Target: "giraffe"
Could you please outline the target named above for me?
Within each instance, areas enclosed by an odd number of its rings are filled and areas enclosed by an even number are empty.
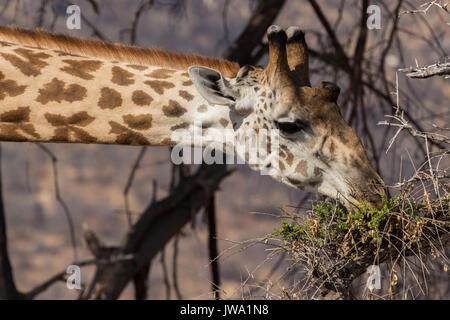
[[[248,130],[274,130],[279,133],[277,149],[269,152],[278,155],[252,167],[258,170],[269,169],[273,178],[292,187],[311,192],[317,192],[339,200],[346,206],[363,203],[380,208],[385,193],[382,180],[371,165],[359,137],[341,116],[337,103],[340,90],[335,84],[324,82],[318,87],[310,87],[308,57],[304,33],[298,27],[290,27],[287,32],[278,26],[271,26],[267,32],[269,48],[269,61],[266,68],[247,65],[242,67],[233,62],[196,55],[189,55],[150,48],[142,48],[73,37],[37,30],[33,31],[0,26],[0,141],[53,142],[164,146],[175,146],[174,132],[181,129],[195,129],[199,122],[206,128],[238,134]],[[206,142],[200,142],[196,147],[204,147]]]

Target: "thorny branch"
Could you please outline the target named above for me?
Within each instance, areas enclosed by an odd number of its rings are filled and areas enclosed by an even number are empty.
[[[424,3],[419,7],[425,8],[423,9],[407,10],[400,12],[399,16],[400,15],[407,14],[417,14],[415,13],[423,14],[427,14],[429,10],[433,7],[438,7],[438,8],[443,10],[448,13],[449,13],[448,8],[449,2],[444,2],[436,0]]]
[[[404,129],[408,130],[412,136],[430,140],[435,142],[440,143],[444,142],[445,143],[450,144],[450,137],[439,133],[426,132],[422,132],[418,130],[413,126],[405,119],[403,113],[399,116],[393,116],[387,115],[385,116],[397,122],[395,124],[394,122],[382,121],[378,122],[378,125],[383,125],[398,128],[398,129],[393,138],[390,141],[386,153],[388,152],[399,133]]]
[[[394,106],[395,114],[393,115],[388,115],[384,116],[395,121],[396,122],[381,121],[376,125],[382,125],[390,127],[394,127],[398,128],[396,132],[389,142],[389,144],[386,150],[386,154],[390,150],[396,139],[400,133],[403,129],[407,129],[413,137],[418,137],[423,138],[425,142],[429,141],[433,141],[437,144],[443,143],[450,144],[450,137],[440,133],[436,132],[434,133],[421,131],[407,121],[404,116],[404,112],[400,105],[399,101],[399,94],[398,77],[396,74],[396,105]],[[429,150],[427,148],[427,154],[429,154]],[[444,150],[444,147],[440,148]]]
[[[442,63],[443,64],[438,63],[424,67],[414,67],[399,69],[400,72],[405,72],[407,77],[413,78],[424,79],[429,78],[435,76],[445,76],[446,79],[450,77],[450,62]]]

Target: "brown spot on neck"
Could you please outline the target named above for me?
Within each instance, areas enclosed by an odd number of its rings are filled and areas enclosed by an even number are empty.
[[[11,97],[14,97],[24,93],[27,86],[25,85],[18,85],[16,81],[12,80],[5,80],[5,78],[4,74],[0,71],[0,100],[3,100],[6,96],[7,95]]]
[[[179,103],[173,100],[169,100],[169,104],[163,107],[162,109],[165,116],[170,117],[179,117],[188,111],[186,110],[188,109],[183,108]]]
[[[4,59],[8,61],[14,66],[20,70],[24,75],[29,76],[37,76],[41,74],[41,69],[49,65],[44,60],[52,56],[45,53],[39,52],[35,52],[31,50],[23,48],[18,48],[14,50],[18,55],[3,53],[1,54]]]
[[[153,98],[142,90],[137,90],[133,92],[132,96],[132,100],[136,105],[141,106],[146,106],[150,105],[153,100]]]
[[[110,121],[109,123],[111,127],[110,134],[116,134],[117,136],[115,142],[119,144],[128,145],[148,145],[150,144],[148,140],[144,135],[140,133],[123,126],[116,122]]]
[[[192,101],[194,98],[194,96],[189,93],[190,92],[184,90],[180,90],[179,93],[180,97],[182,97],[184,99],[188,101]]]
[[[59,69],[62,71],[85,80],[91,80],[95,77],[90,73],[97,71],[101,67],[102,63],[101,61],[89,60],[80,60],[66,59],[62,61],[69,65]]]
[[[122,104],[122,98],[120,93],[114,89],[106,87],[101,88],[101,95],[98,102],[98,106],[103,109],[114,109],[121,106]]]
[[[72,125],[76,126],[85,127],[87,126],[95,120],[95,118],[91,116],[87,113],[87,112],[83,111],[82,112],[76,113],[70,116],[64,116],[56,114],[47,113],[46,112],[45,117],[49,123],[53,126],[63,126]]]
[[[0,121],[3,122],[11,122],[13,123],[28,122],[30,118],[30,107],[18,107],[17,109],[5,112],[1,114],[0,115]]]
[[[167,89],[170,89],[175,87],[176,86],[172,83],[165,81],[156,80],[152,81],[147,81],[143,82],[148,85],[157,93],[161,95],[165,93],[163,92]]]
[[[135,83],[135,80],[131,78],[133,78],[134,74],[128,71],[117,66],[112,67],[112,77],[111,81],[116,84],[122,86],[127,86]]]
[[[5,141],[17,141],[15,142],[25,141],[36,140],[41,138],[34,128],[33,124],[29,123],[18,123],[0,122],[0,140]]]
[[[42,104],[46,104],[51,101],[54,101],[60,103],[63,101],[71,102],[83,100],[87,95],[87,89],[77,84],[71,84],[66,87],[65,82],[56,78],[53,78],[52,81],[44,85],[43,89],[39,89],[39,96],[35,99]]]
[[[83,110],[82,112],[76,113],[68,117],[56,114],[47,113],[44,115],[47,120],[52,126],[56,127],[51,141],[58,142],[72,142],[93,143],[97,141],[96,137],[92,136],[85,130],[79,127],[86,127],[96,119]]]
[[[140,130],[146,130],[151,128],[152,124],[152,115],[148,114],[139,115],[135,116],[135,115],[130,114],[128,115],[123,116],[123,119],[126,125],[133,129]]]

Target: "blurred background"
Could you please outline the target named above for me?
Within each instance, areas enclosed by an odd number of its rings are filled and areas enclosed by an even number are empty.
[[[450,80],[439,77],[412,80],[396,70],[418,65],[423,66],[446,61],[450,51],[449,14],[445,8],[432,6],[425,12],[406,12],[425,8],[426,1],[290,0],[285,1],[229,0],[88,0],[69,1],[81,7],[82,21],[80,30],[68,30],[66,26],[68,0],[0,0],[0,24],[29,28],[41,28],[75,36],[99,38],[103,40],[227,58],[263,65],[267,62],[265,37],[243,43],[252,46],[249,55],[243,57],[230,53],[258,9],[265,8],[264,14],[273,16],[272,22],[286,28],[292,25],[300,26],[305,32],[310,52],[311,83],[315,87],[322,81],[333,81],[342,89],[338,103],[345,118],[359,134],[374,166],[389,186],[411,176],[427,157],[423,140],[401,133],[387,154],[386,149],[396,129],[377,125],[399,102],[408,120],[423,131],[450,127]],[[158,200],[170,194],[172,170],[168,148],[157,147],[147,148],[119,146],[47,144],[48,148],[57,159],[59,193],[70,212],[79,260],[88,259],[93,256],[83,244],[83,225],[91,230],[109,246],[119,246],[129,229],[127,221],[124,192],[138,158],[138,167],[128,194],[128,204],[132,217],[136,220],[155,194]],[[44,150],[32,143],[2,143],[3,198],[8,228],[7,232],[10,258],[17,287],[22,291],[29,291],[72,263],[74,256],[67,217],[61,203],[56,200],[52,160]],[[219,254],[220,298],[238,298],[249,295],[249,285],[277,281],[286,270],[287,261],[267,258],[269,252],[261,245],[247,247],[241,243],[273,232],[279,224],[280,207],[303,211],[310,209],[315,196],[285,186],[240,164],[231,175],[223,180],[215,197],[216,238]],[[146,299],[202,299],[211,298],[211,268],[208,245],[210,235],[206,214],[202,211],[169,242],[151,262]],[[449,275],[440,265],[431,263],[425,290],[416,288],[403,298],[450,299]],[[76,299],[79,292],[68,289],[63,281],[53,285],[35,298],[42,299]],[[363,12],[369,4],[376,4],[381,10],[381,29],[366,29]],[[90,265],[82,268],[82,282],[88,284],[96,269]],[[135,295],[133,285],[129,284],[119,298],[132,300]],[[434,152],[441,150],[439,143],[430,142],[430,150]],[[449,159],[444,157],[439,166],[449,168]],[[284,285],[282,280],[275,287]]]

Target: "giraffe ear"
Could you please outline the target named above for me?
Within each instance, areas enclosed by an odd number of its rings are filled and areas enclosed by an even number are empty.
[[[198,66],[193,66],[188,69],[189,75],[199,93],[210,103],[220,105],[234,105],[236,100],[236,94],[232,89],[230,83],[223,77],[221,73],[215,70],[209,68]]]

